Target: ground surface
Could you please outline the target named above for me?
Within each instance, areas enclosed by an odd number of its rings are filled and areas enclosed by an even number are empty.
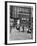
[[[12,28],[10,36],[10,40],[24,40],[31,39],[31,34],[29,34],[25,31],[26,32],[20,32],[17,30],[15,29],[17,28],[13,29]]]

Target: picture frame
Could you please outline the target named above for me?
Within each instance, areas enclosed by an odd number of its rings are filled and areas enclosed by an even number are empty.
[[[23,2],[11,1],[5,1],[5,43],[6,45],[19,44],[27,44],[32,43],[36,43],[36,3],[32,2]],[[13,6],[18,7],[23,7],[28,6],[25,8],[29,8],[27,10],[30,8],[34,10],[32,11],[33,19],[33,38],[30,40],[23,40],[25,39],[19,40],[11,40],[11,42],[9,38],[10,36],[10,31],[12,27],[10,27],[10,14],[11,16],[10,11],[11,9],[10,8],[11,6],[15,9]],[[24,34],[24,30],[25,30],[23,25],[23,32]],[[28,15],[28,14],[27,13],[27,15]],[[16,18],[16,17],[15,16],[15,18]],[[13,17],[13,19],[14,19],[14,18]],[[24,20],[24,19],[23,18],[23,20]],[[20,29],[19,30],[20,32]]]

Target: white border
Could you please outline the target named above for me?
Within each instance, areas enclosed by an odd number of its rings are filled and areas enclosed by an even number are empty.
[[[8,18],[7,23],[7,43],[19,43],[30,42],[35,42],[35,4],[29,4],[17,3],[7,3],[7,20]],[[10,5],[17,6],[32,6],[33,8],[33,40],[18,40],[10,41],[9,39],[10,33],[9,35],[10,29],[10,23],[9,18],[10,20],[9,16],[10,18]]]

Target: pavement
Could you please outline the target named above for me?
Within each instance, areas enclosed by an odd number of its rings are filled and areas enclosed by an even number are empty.
[[[18,32],[20,31],[15,29],[17,28],[12,28],[10,35],[10,40],[27,40],[31,39],[32,35],[31,37],[31,34],[27,33],[27,31],[23,32]]]

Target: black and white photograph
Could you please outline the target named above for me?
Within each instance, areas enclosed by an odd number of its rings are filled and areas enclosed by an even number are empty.
[[[8,44],[15,43],[28,43],[35,42],[35,30],[36,32],[35,27],[35,20],[36,22],[35,18],[36,14],[35,16],[35,3],[31,3],[23,2],[25,3],[19,2],[21,3],[15,2],[7,2],[7,12],[6,10],[7,14],[7,33],[6,31],[7,37],[7,42]],[[5,37],[6,37],[6,36],[5,35]]]

